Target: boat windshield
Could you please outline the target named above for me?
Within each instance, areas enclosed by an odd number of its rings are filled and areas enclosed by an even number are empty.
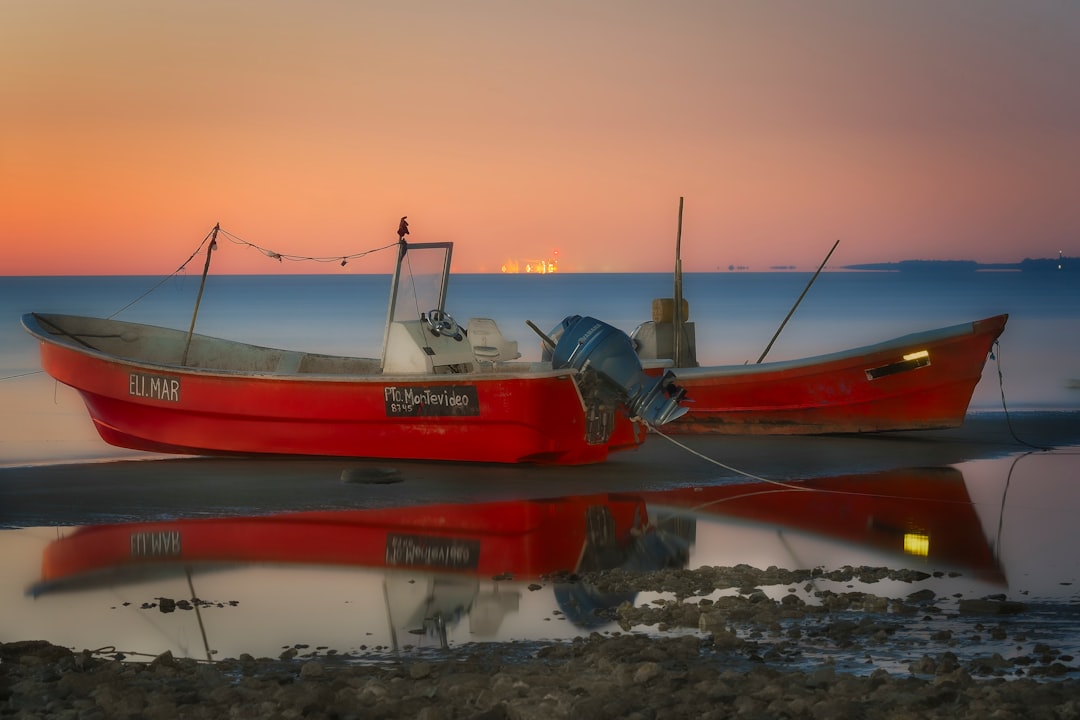
[[[399,321],[417,320],[430,316],[432,309],[444,313],[453,243],[407,243],[403,241],[400,246],[393,277],[387,319],[384,330],[383,344],[384,360],[387,341],[392,323]]]
[[[432,310],[444,311],[453,243],[415,243],[403,244],[395,271],[388,322],[420,319],[421,314],[426,315]]]

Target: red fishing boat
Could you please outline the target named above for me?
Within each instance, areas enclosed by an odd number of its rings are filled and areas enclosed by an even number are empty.
[[[1008,316],[1003,314],[968,323],[921,332],[865,346],[824,355],[779,362],[763,362],[772,341],[755,364],[698,366],[694,323],[689,322],[689,306],[683,295],[681,252],[683,201],[680,197],[679,226],[675,252],[674,297],[654,299],[652,319],[638,326],[631,335],[638,354],[653,372],[672,372],[689,397],[688,412],[667,431],[690,434],[722,434],[803,435],[953,428],[962,424],[991,348],[1004,329]],[[835,250],[840,241],[836,242],[777,331],[778,335]]]
[[[394,272],[381,358],[342,357],[263,347],[193,333],[195,320],[187,331],[107,319],[37,313],[22,316],[25,328],[38,339],[44,371],[80,392],[98,433],[109,444],[144,451],[189,454],[276,454],[512,463],[584,464],[603,461],[611,451],[634,447],[644,440],[646,425],[662,425],[685,412],[669,376],[646,376],[626,334],[593,318],[574,316],[563,322],[569,329],[548,362],[518,362],[514,344],[502,339],[492,321],[477,317],[461,328],[445,309],[453,243],[407,243],[401,239]],[[209,235],[207,267],[214,242]]]
[[[654,313],[654,320],[641,325],[632,334],[644,364],[655,372],[670,371],[687,396],[688,413],[666,428],[665,432],[701,434],[805,434],[854,433],[951,428],[961,425],[991,349],[1004,329],[1008,316],[1003,314],[976,321],[911,334],[875,344],[829,354],[793,360],[740,365],[696,366],[693,349],[693,323],[682,323],[684,359],[677,368],[672,354],[673,322]]]

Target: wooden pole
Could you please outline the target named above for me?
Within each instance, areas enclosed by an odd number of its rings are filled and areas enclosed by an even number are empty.
[[[673,329],[674,343],[673,364],[677,368],[682,366],[682,350],[683,324],[685,320],[682,309],[683,290],[682,286],[681,241],[684,199],[681,195],[679,201],[678,223],[676,243],[674,289],[674,325]]]
[[[757,361],[759,365],[768,353],[784,327],[828,261],[839,242],[838,239],[834,244],[817,270],[814,274],[789,312],[782,322],[765,349]]]
[[[213,250],[216,248],[216,237],[219,231],[219,224],[216,224],[212,232],[207,248],[206,258],[191,322],[181,362],[181,366],[186,366],[196,320],[204,289]]]

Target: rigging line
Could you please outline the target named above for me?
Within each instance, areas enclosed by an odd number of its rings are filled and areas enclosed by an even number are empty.
[[[255,249],[273,259],[294,261],[292,262],[309,261],[328,263],[333,262],[342,262],[366,256],[399,245],[397,241],[387,245],[363,251],[345,255],[327,256],[306,256],[283,253],[279,253],[246,240],[222,228],[219,232],[234,244],[246,246]]]
[[[1006,403],[1004,385],[1002,365],[1001,360],[1000,341],[996,338],[993,344],[993,356],[995,360],[999,382],[999,389],[1003,408],[1008,428],[1011,435],[1016,442],[1031,448],[1045,451],[1050,450],[1053,448],[1036,445],[1025,441],[1018,437],[1013,427],[1010,414]]]
[[[111,320],[115,317],[140,301],[153,292],[170,279],[178,274],[185,269],[188,264],[199,254],[202,249],[214,234],[212,229],[202,241],[191,255],[174,271],[170,274],[164,277],[157,283],[130,302],[106,318]]]
[[[309,257],[294,255],[281,255],[244,240],[225,230],[218,228],[220,234],[225,235],[231,242],[252,247],[271,257],[293,261],[340,262],[344,263],[350,260],[358,258],[396,246],[397,242],[365,251],[342,256],[324,257]],[[182,272],[201,251],[214,234],[212,229],[194,251],[176,270],[163,278],[143,293],[106,318],[111,320],[149,295],[170,279]]]

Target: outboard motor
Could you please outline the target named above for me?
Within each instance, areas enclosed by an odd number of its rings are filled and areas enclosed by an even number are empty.
[[[599,379],[601,387],[626,405],[633,417],[653,426],[661,426],[685,414],[687,409],[678,404],[685,394],[684,390],[674,385],[674,375],[668,371],[658,377],[651,377],[644,372],[630,339],[625,333],[593,317],[569,316],[563,320],[556,332],[558,339],[552,352],[552,365],[554,369],[570,368],[593,374]]]

